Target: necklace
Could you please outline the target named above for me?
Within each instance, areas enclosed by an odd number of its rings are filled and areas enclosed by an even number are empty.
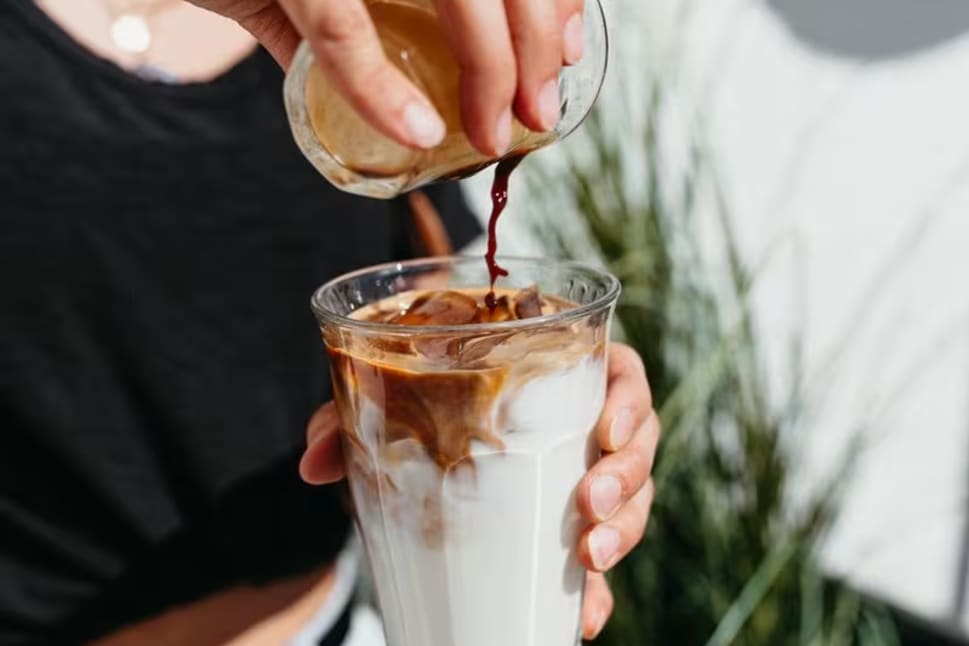
[[[160,14],[176,5],[181,0],[131,0],[119,3],[111,0],[102,0],[102,5],[107,13],[110,23],[110,35],[113,42],[120,50],[142,62],[151,49],[153,39],[151,21]]]

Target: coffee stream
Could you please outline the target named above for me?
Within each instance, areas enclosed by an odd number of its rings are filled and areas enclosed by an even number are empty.
[[[507,204],[509,179],[511,174],[524,158],[527,152],[509,157],[500,161],[497,165],[491,191],[492,211],[489,220],[487,250],[485,257],[488,268],[490,280],[490,290],[484,299],[489,310],[494,311],[497,306],[497,302],[494,289],[497,278],[508,275],[508,271],[497,264],[496,258],[497,246],[496,229],[498,221]]]

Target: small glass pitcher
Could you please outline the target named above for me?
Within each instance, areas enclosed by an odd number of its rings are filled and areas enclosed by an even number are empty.
[[[328,181],[344,191],[374,198],[388,199],[433,182],[470,176],[500,159],[520,155],[545,146],[570,134],[586,118],[597,98],[605,75],[608,53],[608,38],[603,10],[598,0],[585,0],[585,54],[578,63],[563,68],[559,76],[560,118],[554,130],[536,133],[514,120],[511,146],[502,158],[491,158],[476,150],[466,137],[461,123],[458,67],[449,49],[431,0],[368,0],[367,5],[389,59],[425,94],[446,122],[447,135],[437,147],[423,151],[398,144],[365,122],[329,82],[316,64],[308,42],[301,43],[285,81],[283,98],[294,137],[304,155]]]

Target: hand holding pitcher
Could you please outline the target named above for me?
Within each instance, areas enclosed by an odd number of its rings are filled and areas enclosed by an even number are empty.
[[[469,138],[484,154],[497,155],[509,149],[512,111],[529,129],[547,132],[557,123],[559,98],[556,80],[561,67],[581,60],[584,48],[583,0],[506,0],[502,2],[468,2],[461,0],[439,0],[435,5],[451,51],[462,72],[461,97]],[[372,20],[367,5],[380,4],[362,0],[194,0],[196,4],[233,18],[252,33],[284,67],[289,68],[300,40],[307,40],[329,79],[365,119],[383,133],[402,144],[426,148],[439,144],[445,135],[443,119],[423,93],[387,56],[378,27]]]
[[[285,91],[287,111],[298,145],[309,160],[326,178],[341,189],[372,197],[389,198],[440,179],[470,175],[507,154],[528,152],[564,137],[582,122],[596,100],[606,68],[607,40],[601,6],[594,0],[506,0],[502,2],[469,2],[465,0],[338,0],[194,0],[197,4],[234,18],[257,37],[289,72]]]

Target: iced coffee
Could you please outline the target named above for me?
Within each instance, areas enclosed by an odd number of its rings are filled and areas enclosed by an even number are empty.
[[[461,276],[461,260],[445,260],[426,274],[408,275],[406,264],[351,275],[352,286],[322,288],[314,300],[331,361],[335,399],[344,429],[344,451],[356,517],[369,558],[389,646],[575,646],[579,638],[584,571],[574,552],[583,525],[575,504],[575,488],[598,452],[592,431],[604,403],[607,328],[618,287],[612,278],[577,266],[543,275],[539,260],[512,267],[511,276],[543,278],[545,284],[498,288],[493,294],[472,276]],[[359,283],[369,281],[381,285],[373,289]]]

